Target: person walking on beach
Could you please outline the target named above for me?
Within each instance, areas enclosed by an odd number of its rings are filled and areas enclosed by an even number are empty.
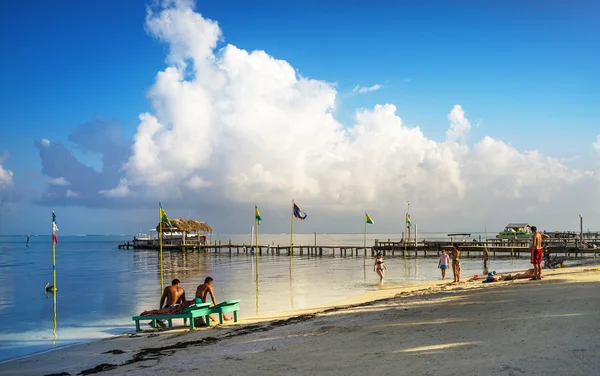
[[[449,257],[446,251],[447,250],[442,250],[439,261],[438,266],[441,270],[442,280],[445,280],[446,270],[448,269],[449,263]]]
[[[453,245],[452,255],[451,253],[452,259],[452,266],[454,278],[454,282],[460,282],[461,267],[460,264],[460,250],[459,246],[455,243]]]
[[[374,265],[374,271],[378,274],[380,278],[380,282],[378,283],[382,284],[384,279],[385,271],[387,269],[383,260],[382,254],[378,252]]]
[[[542,238],[549,238],[549,235],[537,232],[537,226],[532,226],[531,230],[533,234],[531,247],[530,245],[531,253],[530,261],[533,265],[534,269],[534,275],[530,280],[541,280],[541,264],[543,260],[543,249],[542,245],[543,241]]]

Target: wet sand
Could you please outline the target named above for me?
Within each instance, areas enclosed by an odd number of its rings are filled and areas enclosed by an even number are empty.
[[[359,375],[477,375],[481,374],[500,375],[592,375],[600,371],[600,360],[596,355],[600,349],[600,269],[594,266],[583,266],[546,271],[543,281],[522,280],[484,284],[479,280],[455,284],[440,281],[372,291],[329,306],[265,317],[190,332],[184,329],[161,332],[146,331],[136,337],[122,336],[72,347],[0,364],[0,375],[49,375],[64,372],[73,375],[104,369],[101,375],[196,375],[207,371],[227,375],[277,375],[286,374]],[[105,353],[116,349],[119,354]]]

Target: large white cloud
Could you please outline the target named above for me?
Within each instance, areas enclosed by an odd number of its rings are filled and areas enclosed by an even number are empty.
[[[521,206],[524,201],[542,203],[549,201],[583,181],[597,184],[594,173],[570,168],[561,160],[543,155],[536,151],[519,151],[507,143],[488,137],[473,143],[466,143],[471,126],[461,105],[455,105],[448,115],[449,125],[445,140],[435,141],[427,137],[419,127],[408,127],[403,124],[394,105],[388,104],[357,110],[354,125],[345,128],[333,115],[337,93],[333,84],[300,76],[290,64],[260,51],[249,52],[232,45],[216,50],[222,34],[218,24],[193,11],[193,1],[165,1],[161,10],[149,12],[146,19],[148,32],[169,46],[168,67],[156,75],[156,83],[148,90],[154,112],[141,115],[130,158],[124,166],[127,184],[122,183],[113,191],[103,191],[104,195],[130,195],[131,189],[149,192],[165,189],[187,190],[215,195],[232,203],[253,203],[260,200],[288,202],[293,196],[332,209],[364,207],[390,208],[390,204],[410,199],[440,210],[455,210],[468,200],[480,204],[491,198],[501,207],[508,207],[507,201]],[[595,147],[600,148],[600,138]]]

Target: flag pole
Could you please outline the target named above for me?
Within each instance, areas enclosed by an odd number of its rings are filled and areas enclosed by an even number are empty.
[[[407,231],[407,239],[405,239],[405,246],[403,254],[404,257],[406,257],[407,245],[407,243],[410,239],[410,228],[408,220],[410,204],[408,200],[407,202],[407,211],[405,217],[405,227]]]
[[[293,252],[293,234],[294,216],[294,200],[292,200],[292,209],[291,220],[290,239],[290,257],[292,256]]]
[[[54,211],[52,211],[52,232],[53,236],[52,245],[52,254],[53,274],[53,279],[54,291],[58,290],[57,289],[56,272],[56,266],[55,245],[54,236],[55,232],[55,226],[54,217],[55,219]]]
[[[163,246],[162,242],[163,238],[162,223],[162,218],[160,208],[159,211],[159,261],[161,292],[161,294],[164,290],[164,286],[163,267]],[[161,207],[160,204],[159,207]]]
[[[55,244],[56,246],[55,237],[55,215],[53,210],[52,213],[52,252],[53,274],[53,284],[54,288],[53,293],[53,337],[54,337],[52,342],[53,346],[56,346],[56,341],[57,337],[56,333],[57,325],[57,290],[56,267],[56,257]]]
[[[366,216],[365,214],[364,223],[365,221],[364,226],[364,242],[363,246],[366,253],[366,239],[367,225],[367,221]]]
[[[258,226],[257,207],[255,204],[255,222],[254,226],[255,236],[256,241],[255,242],[255,272],[256,276],[255,277],[255,303],[256,315],[259,316],[259,285],[258,256]]]
[[[256,269],[256,280],[258,281],[259,274],[258,273],[258,249],[259,251],[258,244],[258,235],[259,231],[258,227],[259,227],[258,219],[256,216],[256,205],[255,208],[255,253],[256,263],[255,261],[256,266],[255,271]]]

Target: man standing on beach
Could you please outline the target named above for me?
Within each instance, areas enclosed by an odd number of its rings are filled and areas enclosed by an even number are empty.
[[[533,265],[534,269],[534,274],[531,280],[541,280],[541,264],[543,260],[542,239],[545,238],[549,238],[549,235],[538,232],[536,226],[532,226],[531,229],[533,236],[532,240],[532,244],[530,247],[531,251],[531,255],[530,260]]]
[[[159,308],[165,308],[180,304],[185,301],[185,293],[184,289],[180,287],[180,282],[178,279],[174,279],[171,286],[167,286],[164,290],[160,301]]]

